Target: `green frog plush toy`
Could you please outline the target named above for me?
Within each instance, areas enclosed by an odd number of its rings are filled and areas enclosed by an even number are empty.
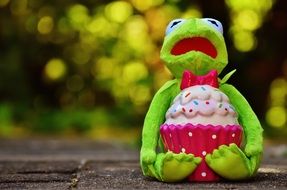
[[[142,136],[142,144],[140,156],[141,167],[145,176],[153,177],[160,181],[169,182],[176,182],[184,180],[193,181],[217,181],[221,179],[236,180],[246,179],[256,175],[261,159],[263,148],[262,128],[255,114],[246,100],[236,88],[226,82],[234,70],[221,79],[217,76],[228,63],[227,52],[223,35],[222,25],[219,21],[209,18],[198,19],[192,18],[190,19],[177,19],[170,22],[166,30],[166,34],[160,55],[168,68],[175,78],[165,83],[155,95],[145,118]]]

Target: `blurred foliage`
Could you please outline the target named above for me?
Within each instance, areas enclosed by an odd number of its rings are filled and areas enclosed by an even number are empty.
[[[232,63],[226,68],[225,73],[231,68],[238,68],[237,79],[230,80],[249,100],[269,133],[278,130],[280,134],[286,135],[286,95],[287,89],[286,85],[287,71],[286,62],[287,58],[283,51],[276,51],[277,45],[283,43],[282,39],[274,40],[274,33],[277,29],[276,39],[281,37],[286,31],[287,21],[284,1],[264,0],[187,1],[165,0],[94,1],[90,0],[79,1],[69,0],[64,1],[22,0],[0,0],[0,112],[0,136],[15,136],[29,133],[78,134],[85,134],[92,138],[98,138],[109,133],[128,138],[138,138],[146,111],[153,95],[159,87],[172,77],[158,57],[167,23],[174,18],[205,17],[213,17],[221,21],[225,27],[225,37]],[[281,22],[277,23],[279,17]]]

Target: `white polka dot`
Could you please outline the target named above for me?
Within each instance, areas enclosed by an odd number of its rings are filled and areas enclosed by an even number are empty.
[[[190,132],[187,134],[191,137],[192,136],[192,132]]]
[[[204,156],[208,153],[205,151],[203,151],[202,154]]]
[[[216,139],[218,137],[215,135],[216,134],[212,135],[212,139]]]
[[[170,132],[169,136],[172,137],[172,134]]]
[[[185,153],[185,151],[186,151],[184,147],[183,149],[182,147],[181,152]]]
[[[201,175],[202,177],[206,177],[207,173],[206,175],[206,172],[202,172]]]
[[[235,133],[234,134],[233,132],[232,137],[235,137]]]

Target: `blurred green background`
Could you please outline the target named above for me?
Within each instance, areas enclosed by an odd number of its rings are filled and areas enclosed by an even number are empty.
[[[117,139],[127,142],[135,142],[139,140],[144,117],[154,93],[168,80],[172,77],[159,58],[159,53],[164,36],[165,28],[169,21],[176,18],[209,17],[220,20],[223,24],[225,37],[229,54],[229,64],[221,76],[236,68],[238,70],[229,82],[236,86],[249,101],[260,119],[265,130],[265,137],[273,139],[287,139],[287,56],[286,52],[287,36],[287,0],[222,0],[218,1],[198,0],[129,0],[125,1],[91,0],[76,1],[72,0],[0,0],[0,138],[17,138],[37,136],[81,137],[95,139]]]

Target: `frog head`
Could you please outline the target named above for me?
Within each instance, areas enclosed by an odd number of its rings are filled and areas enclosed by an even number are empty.
[[[223,31],[222,24],[218,21],[214,19],[208,18],[199,19],[197,18],[193,18],[189,19],[176,19],[170,22],[167,27],[163,45],[160,54],[161,59],[165,62],[167,67],[176,78],[181,78],[182,74],[184,70],[189,70],[198,75],[203,75],[207,73],[211,70],[217,70],[218,74],[222,71],[227,64],[228,60],[227,52],[223,35]]]

